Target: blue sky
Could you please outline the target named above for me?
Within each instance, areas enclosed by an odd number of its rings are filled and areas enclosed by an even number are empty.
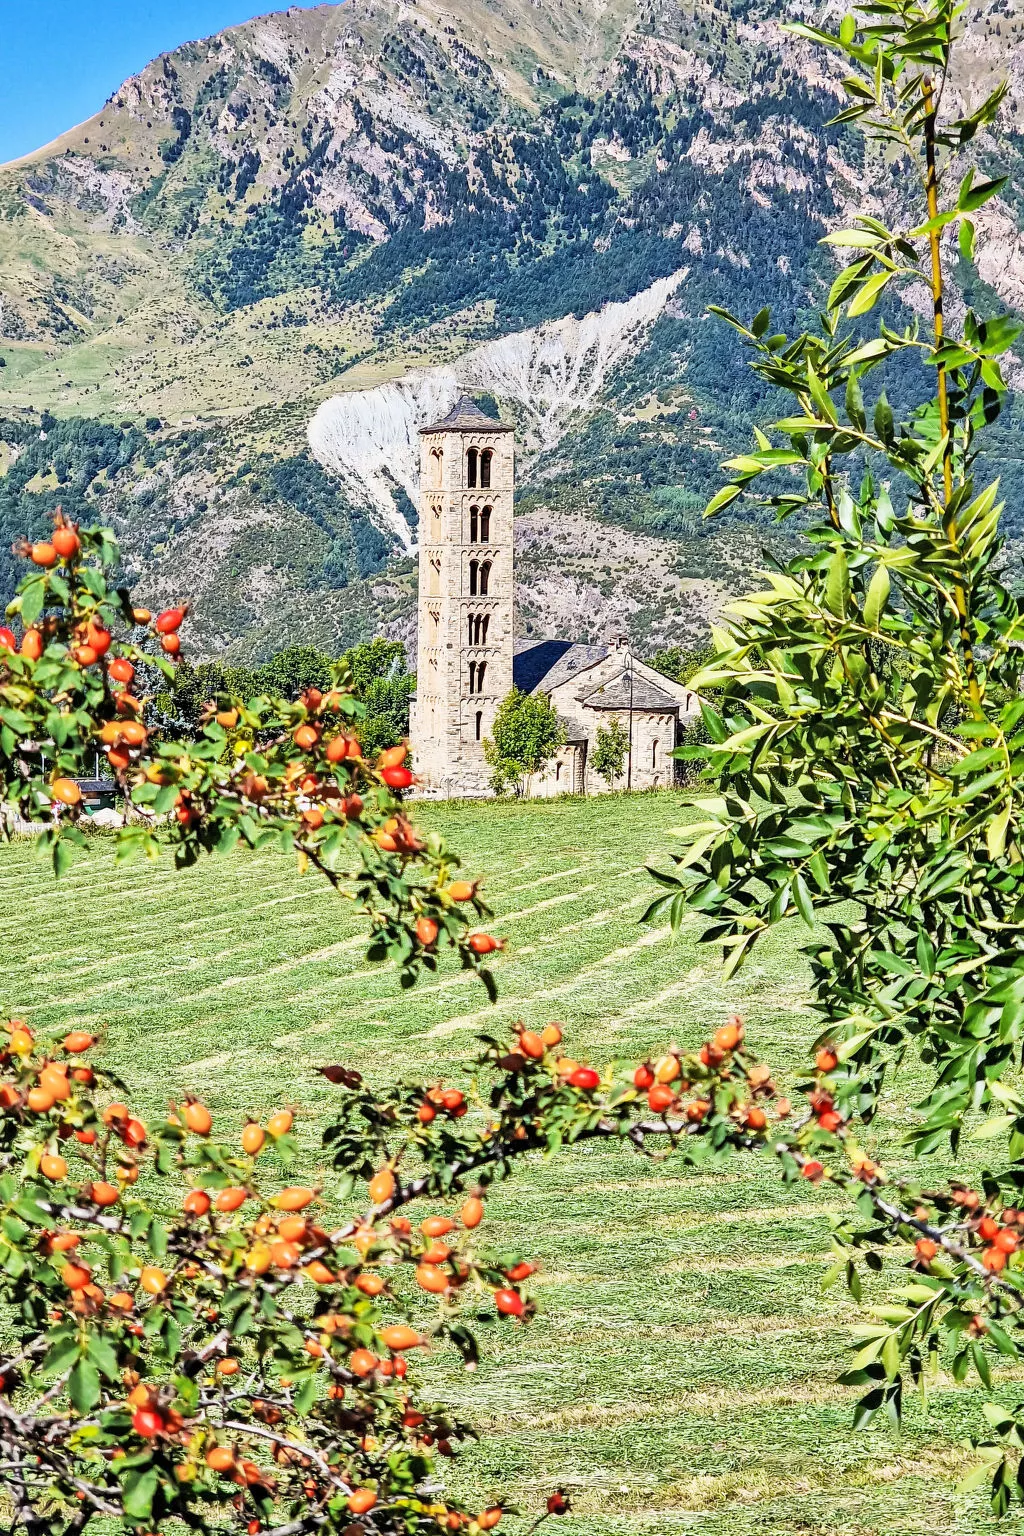
[[[160,53],[277,8],[284,9],[289,0],[157,0],[0,0],[0,163],[30,152],[96,112],[115,88]]]

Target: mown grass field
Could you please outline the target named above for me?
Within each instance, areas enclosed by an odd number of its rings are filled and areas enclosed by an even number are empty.
[[[745,1014],[751,1041],[784,1072],[794,1072],[814,1031],[794,937],[774,940],[738,980],[722,987],[714,954],[700,950],[694,925],[677,940],[636,925],[652,889],[642,869],[688,812],[679,794],[588,801],[428,808],[421,812],[464,853],[468,872],[483,875],[510,952],[498,962],[499,1004],[489,1008],[479,983],[455,970],[402,995],[393,973],[362,961],[360,928],[348,906],[282,856],[237,854],[179,874],[170,865],[114,867],[111,846],[100,844],[57,887],[26,845],[0,852],[4,950],[0,1008],[25,1012],[33,1023],[105,1026],[108,1058],[147,1110],[188,1089],[203,1095],[225,1127],[283,1102],[295,1105],[309,1171],[318,1169],[318,1136],[336,1093],[312,1069],[329,1059],[349,1062],[377,1081],[416,1074],[455,1077],[478,1029],[561,1019],[574,1055],[637,1056],[675,1039],[692,1047],[735,1006]],[[527,1166],[490,1201],[493,1238],[541,1259],[536,1321],[483,1330],[483,1363],[472,1377],[441,1353],[425,1369],[438,1394],[460,1401],[482,1432],[481,1444],[444,1468],[453,1485],[477,1498],[500,1496],[534,1513],[555,1485],[571,1491],[576,1512],[559,1524],[567,1536],[702,1530],[718,1536],[795,1536],[799,1533],[956,1533],[990,1525],[982,1495],[955,1496],[955,1484],[971,1461],[964,1437],[980,1428],[977,1397],[940,1382],[925,1409],[911,1401],[901,1436],[882,1425],[857,1436],[849,1428],[854,1391],[837,1386],[836,1336],[844,1344],[856,1311],[841,1290],[819,1290],[827,1264],[829,1192],[780,1186],[769,1166],[747,1157],[723,1172],[698,1175],[593,1146]],[[913,1081],[901,1085],[880,1145],[890,1167],[899,1163],[894,1136],[913,1098]]]

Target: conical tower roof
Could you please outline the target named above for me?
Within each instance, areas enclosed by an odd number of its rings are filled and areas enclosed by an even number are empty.
[[[489,432],[511,432],[513,428],[485,414],[469,395],[463,394],[446,416],[434,423],[420,429],[421,435],[429,435],[438,433],[456,431]]]

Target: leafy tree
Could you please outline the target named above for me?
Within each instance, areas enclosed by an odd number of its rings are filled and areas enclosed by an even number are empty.
[[[1022,330],[1010,317],[965,314],[960,334],[949,333],[944,312],[949,235],[958,232],[960,261],[973,261],[973,214],[1002,188],[1004,177],[978,182],[962,151],[995,118],[1007,87],[1001,83],[972,110],[958,113],[948,68],[959,6],[880,0],[832,34],[801,24],[795,32],[839,51],[850,68],[843,121],[859,122],[885,149],[904,187],[919,186],[921,207],[896,231],[870,216],[825,237],[829,246],[852,257],[833,282],[818,328],[794,337],[774,332],[767,308],[747,324],[729,314],[759,376],[790,396],[789,411],[726,466],[732,478],[707,507],[710,514],[751,495],[783,517],[811,518],[811,551],[769,572],[769,589],[746,596],[726,615],[716,655],[692,681],[721,691],[721,704],[703,711],[712,746],[696,749],[721,787],[721,799],[686,833],[690,846],[651,913],[699,910],[734,972],[769,930],[792,915],[806,924],[815,1009],[842,1073],[843,1113],[869,1123],[892,1072],[913,1052],[933,1076],[907,1140],[919,1154],[976,1134],[1005,1148],[1003,1167],[984,1176],[985,1199],[1008,1212],[959,1229],[993,1238],[976,1263],[995,1280],[1019,1245],[1013,1224],[1024,1186],[1024,1101],[1018,1085],[1024,1012],[1024,605],[1000,583],[999,484],[976,481],[981,435],[1001,411],[1006,392],[999,361]],[[903,1287],[905,1303],[871,1337],[849,1379],[868,1387],[857,1414],[863,1423],[881,1406],[898,1416],[904,1376],[923,1382],[928,1358],[951,1351],[957,1380],[973,1369],[989,1385],[988,1363],[975,1341],[984,1332],[1011,1359],[1021,1351],[1019,1284],[984,1286],[1002,1298],[994,1330],[968,1306],[961,1271],[928,1242],[917,1250],[925,1273]],[[1021,1415],[991,1408],[994,1505],[1002,1510],[1024,1487],[1013,1475],[1024,1431]],[[926,305],[932,323],[858,335],[859,320],[890,292],[907,293],[908,313]],[[918,401],[897,417],[883,385],[917,364]],[[850,1228],[853,1245],[871,1239],[865,1228]]]
[[[403,643],[378,637],[371,641],[360,643],[344,653],[342,660],[349,670],[355,688],[364,693],[375,681],[395,675],[406,668],[406,652]]]
[[[416,680],[408,673],[405,646],[400,642],[379,638],[359,644],[343,654],[342,661],[352,678],[354,691],[366,709],[360,729],[364,751],[371,756],[404,741],[409,733],[410,698]]]
[[[493,737],[484,741],[485,757],[492,770],[492,786],[497,794],[513,793],[517,796],[529,795],[531,778],[543,769],[565,742],[565,732],[552,705],[543,695],[528,694],[514,688],[499,707],[495,717]]]
[[[591,764],[594,770],[611,785],[622,778],[626,756],[629,749],[629,734],[616,716],[612,716],[607,727],[599,725],[597,729],[594,749],[591,758]]]
[[[331,687],[332,673],[332,659],[312,645],[295,645],[276,653],[262,669],[262,682],[268,690],[293,700],[309,688],[318,688],[323,691]]]
[[[676,646],[658,651],[649,660],[649,665],[674,681],[685,684],[712,658],[713,649],[709,641],[691,649]]]

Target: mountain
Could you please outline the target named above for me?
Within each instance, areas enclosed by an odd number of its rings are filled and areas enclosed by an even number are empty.
[[[781,327],[799,323],[821,297],[834,269],[820,236],[856,209],[891,210],[901,191],[856,133],[829,123],[839,100],[834,64],[781,28],[808,7],[784,0],[353,0],[264,17],[162,56],[119,89],[95,117],[0,174],[0,547],[41,520],[57,499],[83,514],[91,502],[118,527],[130,571],[157,597],[186,588],[206,652],[257,657],[300,634],[337,646],[377,629],[408,637],[414,591],[414,427],[467,386],[517,423],[523,448],[520,627],[593,639],[612,621],[651,645],[691,635],[754,561],[767,530],[737,518],[707,528],[698,516],[725,456],[769,408],[727,332],[705,314],[709,302],[748,312],[769,300]],[[960,296],[982,310],[1000,299],[1023,308],[1020,0],[988,0],[970,19],[955,90],[971,101],[1008,68],[1012,88],[996,156],[1013,174],[980,229],[978,271],[959,270]],[[997,446],[1011,490],[1022,484],[1015,404]]]

